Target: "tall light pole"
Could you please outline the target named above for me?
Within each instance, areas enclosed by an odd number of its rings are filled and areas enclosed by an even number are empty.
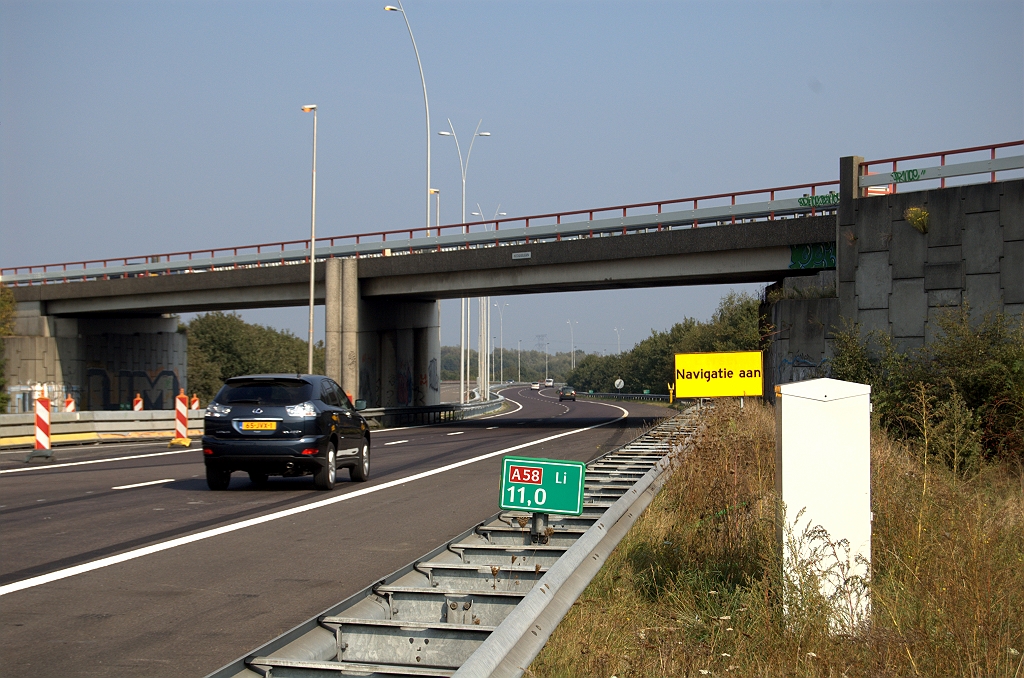
[[[616,332],[617,338],[617,345],[618,353],[621,354],[621,346],[620,329],[616,327],[614,330]]]
[[[450,132],[442,131],[438,132],[439,135],[453,137],[456,143],[460,164],[462,183],[462,210],[461,214],[462,224],[466,224],[466,175],[473,145],[476,137],[490,136],[489,132],[479,132],[482,118],[478,123],[472,139],[464,163],[461,150],[454,128],[449,118]],[[460,393],[465,393],[465,375],[467,358],[465,325],[468,325],[467,315],[469,311],[466,298],[461,299],[460,338]],[[460,396],[460,402],[465,402],[464,396]]]
[[[499,344],[500,356],[499,360],[500,364],[500,375],[499,382],[504,385],[503,370],[503,308],[509,306],[507,302],[502,304],[494,304],[494,307],[498,308],[499,312]]]
[[[518,366],[517,383],[521,383],[521,338],[518,341],[517,353],[518,359]]]
[[[435,226],[437,231],[437,235],[440,235],[439,226],[440,219],[439,214],[440,205],[439,207],[441,189],[433,188],[429,189],[429,193],[436,196],[436,209]],[[430,237],[431,232],[428,228],[427,233],[427,237]]]
[[[311,223],[310,252],[309,307],[308,350],[308,373],[313,374],[314,309],[315,275],[315,219],[316,197],[316,168],[317,108],[315,104],[302,106],[302,112],[313,112],[313,142],[312,165],[312,190]]]
[[[481,319],[480,317],[481,336],[484,337],[484,341],[488,341],[491,336],[490,333],[491,315],[489,311],[491,302],[490,296],[481,298]],[[471,213],[483,220],[482,209],[477,202],[478,212]],[[488,363],[493,362],[493,352],[488,344]],[[494,220],[499,216],[504,216],[505,213],[500,212],[500,203],[495,211]]]
[[[549,342],[545,342],[545,382],[548,378],[548,366]]]
[[[571,343],[571,367],[574,371],[575,367],[575,351],[574,344],[573,325],[573,321],[567,320],[570,329]],[[575,323],[578,324],[578,321]]]
[[[400,0],[398,0],[398,7],[389,5],[384,7],[385,11],[395,11],[400,12],[405,20],[413,47],[419,70],[424,98],[426,121],[426,202],[425,220],[426,228],[430,230],[430,202],[431,174],[431,161],[429,104],[422,65],[409,20]]]

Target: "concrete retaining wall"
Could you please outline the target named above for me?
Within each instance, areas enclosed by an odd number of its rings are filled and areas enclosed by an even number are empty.
[[[968,302],[973,316],[996,310],[1015,316],[1024,312],[1024,179],[853,199],[840,210],[838,230],[838,262],[840,315],[861,324],[863,331],[881,330],[891,335],[902,349],[920,347],[932,341],[937,330],[936,317],[946,309]],[[921,207],[929,213],[928,231],[922,234],[903,218],[909,207]]]

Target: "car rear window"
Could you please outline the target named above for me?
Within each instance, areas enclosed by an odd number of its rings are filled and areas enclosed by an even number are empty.
[[[228,383],[224,385],[216,397],[216,402],[227,405],[233,404],[252,403],[263,405],[277,406],[296,405],[311,399],[312,386],[304,381],[288,380],[253,380]]]

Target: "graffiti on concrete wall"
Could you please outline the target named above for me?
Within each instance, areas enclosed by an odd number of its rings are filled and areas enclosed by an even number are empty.
[[[158,368],[154,370],[109,370],[97,367],[86,368],[86,383],[82,391],[82,409],[91,410],[108,410],[129,409],[136,393],[141,395],[146,410],[173,409],[174,398],[180,387],[180,379],[176,370]]]

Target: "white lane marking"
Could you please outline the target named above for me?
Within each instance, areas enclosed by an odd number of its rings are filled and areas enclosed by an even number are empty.
[[[618,406],[608,405],[622,411],[622,416],[584,428],[572,430],[474,457],[370,487],[322,500],[162,542],[27,579],[0,586],[0,596],[49,583],[174,548],[320,508],[402,485],[501,455],[612,424],[628,416],[628,411]]]
[[[396,441],[393,441],[384,443],[385,446],[394,445],[405,443],[409,442],[409,440],[400,440]]]
[[[179,450],[155,453],[125,456],[121,457],[54,464],[43,466],[0,470],[0,474],[46,470],[67,467],[120,461],[152,457],[180,454],[191,452],[199,452],[199,448],[191,449]]]
[[[506,396],[506,401],[510,402],[518,406],[516,409],[501,414],[493,415],[486,417],[482,417],[482,419],[488,419],[502,417],[517,412],[523,408],[522,404],[507,397]]]
[[[492,430],[500,428],[497,426],[490,426],[492,427],[488,427],[484,430]]]
[[[151,447],[166,447],[166,441],[152,442],[143,442],[124,440],[107,440],[103,441],[92,441],[76,446],[63,446],[53,450],[53,452],[64,451],[82,451],[88,448],[99,448],[138,447],[142,448]],[[25,449],[8,450],[0,451],[0,456],[9,455],[25,455]]]
[[[448,436],[462,435],[465,432],[461,431],[456,431],[458,432],[452,432],[445,434]]]
[[[161,479],[163,480],[158,480],[139,483],[120,486],[116,486],[111,488],[113,490],[120,490],[129,489],[146,486],[166,483],[175,481],[172,479]]]

